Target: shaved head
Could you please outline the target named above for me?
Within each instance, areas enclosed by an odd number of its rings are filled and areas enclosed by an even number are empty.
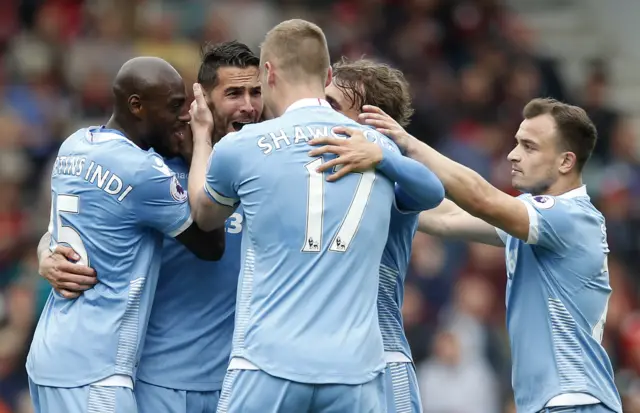
[[[125,62],[117,74],[113,84],[113,92],[116,99],[116,105],[121,101],[127,101],[131,95],[136,94],[147,99],[157,93],[161,93],[171,86],[178,88],[184,88],[183,80],[175,68],[166,61],[160,58],[154,57],[137,57]]]
[[[189,120],[188,109],[186,105],[186,90],[182,78],[175,68],[163,59],[155,57],[137,57],[128,61],[122,66],[113,82],[113,92],[115,100],[115,107],[114,116],[118,119],[118,123],[126,127],[128,136],[134,136],[139,146],[144,149],[154,148],[158,153],[164,156],[174,156],[178,150],[186,125]]]

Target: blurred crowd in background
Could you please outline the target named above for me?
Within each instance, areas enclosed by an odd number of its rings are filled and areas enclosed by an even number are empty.
[[[266,31],[282,20],[298,16],[315,22],[325,30],[333,58],[366,56],[390,63],[404,71],[412,85],[415,112],[409,131],[449,156],[473,169],[510,194],[510,165],[506,160],[526,102],[536,96],[549,96],[585,107],[598,128],[599,141],[585,177],[589,193],[607,219],[610,250],[609,268],[613,292],[603,341],[613,361],[627,413],[640,413],[640,313],[638,309],[640,250],[640,160],[637,134],[625,114],[607,105],[609,75],[606,61],[584,61],[584,84],[577,90],[568,90],[552,59],[535,54],[535,33],[497,0],[136,0],[16,0],[0,2],[0,297],[0,413],[30,413],[24,360],[34,327],[50,289],[37,273],[36,245],[49,220],[51,163],[61,142],[78,127],[105,124],[111,109],[110,82],[123,62],[136,55],[153,55],[165,58],[181,72],[188,85],[196,79],[202,43],[238,39],[256,50]],[[505,330],[505,269],[503,249],[479,245],[445,242],[418,233],[415,239],[404,307],[405,324],[418,371],[425,413],[515,413],[511,400],[509,343]]]

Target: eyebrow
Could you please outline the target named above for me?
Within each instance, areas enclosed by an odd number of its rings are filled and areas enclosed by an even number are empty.
[[[182,102],[186,101],[187,97],[185,95],[181,95],[175,96],[175,95],[170,97],[169,102],[171,104],[178,102]]]
[[[338,109],[341,109],[341,107],[335,99],[333,99],[330,95],[326,95],[326,99],[329,104],[334,107]]]
[[[516,134],[515,138],[519,143],[523,144],[527,144],[531,146],[537,146],[539,145],[535,142],[527,138],[523,138],[521,137],[519,138]]]
[[[225,89],[225,93],[234,92],[239,92],[244,90],[246,88],[243,86],[230,86],[232,87],[228,87]]]

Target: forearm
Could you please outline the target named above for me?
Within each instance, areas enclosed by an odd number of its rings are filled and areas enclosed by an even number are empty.
[[[493,226],[486,222],[478,218],[471,215],[456,205],[452,201],[445,199],[437,208],[427,211],[422,212],[419,217],[418,231],[432,235],[441,238],[461,240],[469,242],[478,242],[495,246],[503,246],[502,241]]]
[[[194,220],[198,223],[200,222],[201,208],[203,203],[201,197],[205,197],[204,188],[206,180],[206,169],[209,157],[211,156],[212,148],[208,138],[204,136],[195,136],[194,132],[194,144],[188,182],[188,190],[190,206]]]
[[[382,160],[377,167],[379,171],[398,184],[396,192],[397,199],[408,205],[404,205],[411,209],[418,210],[425,210],[434,208],[440,204],[444,197],[444,189],[442,184],[436,175],[426,167],[418,162],[391,151],[386,150]]]
[[[474,171],[442,155],[432,148],[414,138],[407,148],[406,155],[430,168],[440,180],[444,186],[448,198],[452,200],[460,207],[473,215],[484,219],[486,212],[487,202],[490,198],[492,192],[496,191],[495,188]]]
[[[49,248],[50,247],[51,235],[48,231],[42,237],[38,245],[37,249],[37,253],[38,261],[41,262],[45,258],[51,254],[51,252]]]

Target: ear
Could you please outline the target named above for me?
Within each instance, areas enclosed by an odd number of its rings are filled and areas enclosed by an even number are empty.
[[[273,65],[268,61],[264,63],[264,68],[266,75],[266,79],[269,86],[273,86],[275,82],[275,75]]]
[[[131,113],[138,118],[142,116],[143,110],[142,104],[139,95],[135,94],[129,97],[128,102],[128,106]]]
[[[332,72],[332,68],[330,65],[328,71],[327,75],[327,79],[325,83],[325,88],[329,86],[331,84],[333,76]]]
[[[561,154],[562,158],[561,163],[559,167],[559,172],[562,174],[566,174],[573,170],[576,166],[577,158],[574,152],[565,152]]]

